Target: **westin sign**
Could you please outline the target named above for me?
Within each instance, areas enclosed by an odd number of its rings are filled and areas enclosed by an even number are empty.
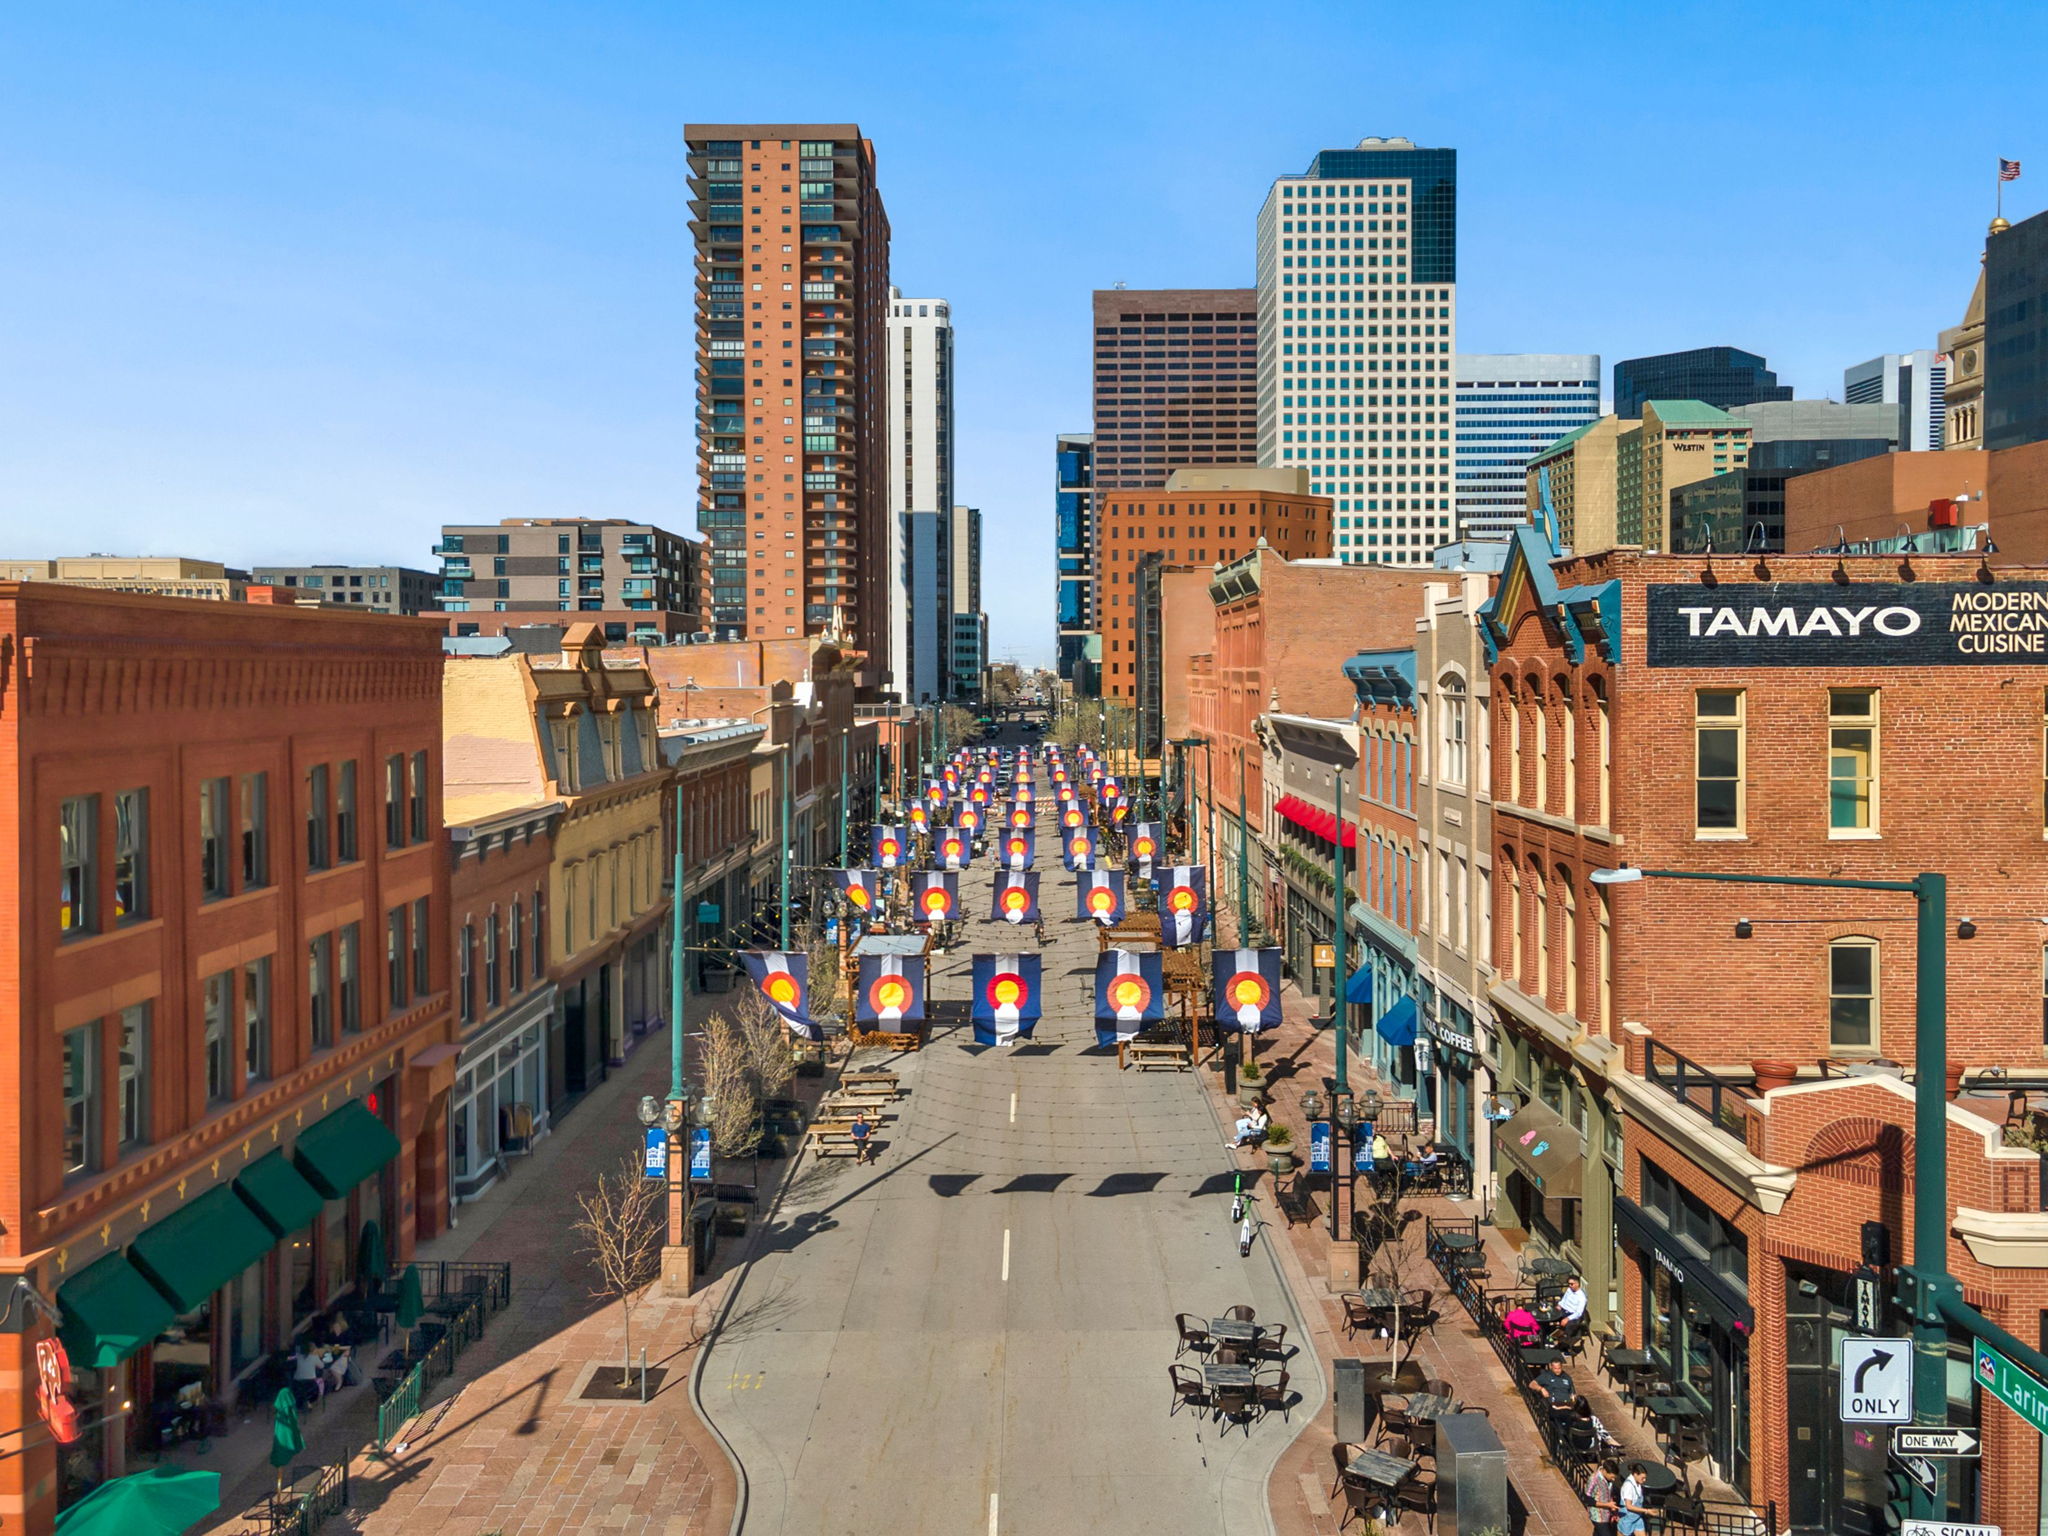
[[[2048,582],[1880,584],[1786,583],[1719,585],[1652,585],[1647,588],[1647,661],[1653,667],[1934,665],[2048,663]]]

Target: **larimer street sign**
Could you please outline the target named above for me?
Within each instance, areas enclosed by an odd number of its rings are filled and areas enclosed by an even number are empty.
[[[2048,1433],[2048,1387],[2015,1364],[1992,1346],[1980,1340],[1974,1344],[1974,1374],[1978,1383],[2039,1432]]]
[[[1912,1418],[1911,1391],[1911,1340],[1843,1337],[1840,1350],[1840,1421],[1847,1423],[1906,1423]]]

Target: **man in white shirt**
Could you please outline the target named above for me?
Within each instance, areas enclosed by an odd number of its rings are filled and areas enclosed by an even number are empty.
[[[1565,1291],[1558,1298],[1557,1305],[1563,1321],[1568,1326],[1575,1326],[1583,1323],[1588,1304],[1588,1298],[1578,1277],[1573,1276],[1568,1279]]]

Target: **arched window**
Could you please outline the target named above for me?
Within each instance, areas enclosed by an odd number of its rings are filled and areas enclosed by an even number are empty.
[[[1510,803],[1519,802],[1522,792],[1522,719],[1518,698],[1512,690],[1503,689],[1499,701],[1500,728],[1507,734],[1506,774],[1498,796]]]
[[[1549,986],[1552,973],[1551,956],[1549,952],[1549,918],[1547,884],[1540,871],[1531,870],[1533,910],[1534,986],[1531,994],[1547,1005],[1549,1001]]]
[[[1596,682],[1590,689],[1595,711],[1595,751],[1597,759],[1597,804],[1588,806],[1586,813],[1594,825],[1612,826],[1612,740],[1610,707],[1604,691]]]
[[[1539,681],[1533,679],[1526,691],[1528,695],[1533,746],[1533,783],[1525,803],[1539,810],[1548,810],[1550,806],[1549,763],[1549,725],[1546,692]]]
[[[1468,699],[1464,678],[1456,672],[1446,671],[1439,680],[1437,690],[1437,778],[1446,786],[1462,786],[1467,783],[1468,763],[1467,737],[1468,725]]]
[[[1557,873],[1561,902],[1561,949],[1563,989],[1562,1007],[1566,1013],[1577,1017],[1580,1003],[1579,988],[1579,929],[1575,893],[1569,870],[1559,865]]]
[[[1574,817],[1576,811],[1577,729],[1576,715],[1569,690],[1561,685],[1558,691],[1558,700],[1562,753],[1561,798],[1558,812],[1568,818]]]
[[[1596,963],[1597,971],[1597,1014],[1601,1033],[1611,1039],[1613,1034],[1611,1017],[1613,949],[1609,900],[1605,886],[1594,886],[1598,926]]]

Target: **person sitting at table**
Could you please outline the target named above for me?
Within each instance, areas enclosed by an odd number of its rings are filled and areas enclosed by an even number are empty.
[[[1593,1410],[1588,1398],[1582,1394],[1576,1398],[1572,1408],[1572,1417],[1575,1424],[1582,1426],[1591,1436],[1595,1444],[1604,1448],[1618,1444],[1605,1428],[1604,1424]]]
[[[1502,1319],[1503,1327],[1512,1341],[1519,1346],[1535,1345],[1541,1338],[1541,1323],[1519,1298]]]
[[[1570,1408],[1577,1394],[1571,1377],[1563,1369],[1561,1363],[1553,1361],[1545,1364],[1531,1382],[1529,1390],[1546,1401],[1553,1412],[1562,1412]]]
[[[1556,1299],[1556,1304],[1563,1321],[1568,1325],[1576,1325],[1584,1321],[1589,1299],[1578,1276],[1574,1275],[1568,1278],[1565,1289]]]
[[[1421,1170],[1426,1174],[1436,1170],[1440,1162],[1440,1155],[1438,1147],[1433,1141],[1423,1146],[1418,1162]]]
[[[872,1128],[865,1115],[865,1109],[856,1110],[855,1118],[848,1131],[854,1142],[856,1164],[873,1161],[873,1149],[870,1141]]]
[[[1253,1105],[1236,1121],[1234,1147],[1259,1146],[1263,1144],[1269,1127],[1269,1116],[1261,1106]]]
[[[292,1377],[294,1394],[302,1405],[309,1405],[318,1401],[327,1388],[322,1363],[310,1340],[301,1338],[292,1362]]]
[[[1376,1164],[1391,1162],[1393,1155],[1391,1146],[1384,1135],[1375,1130],[1371,1142],[1373,1158]]]

